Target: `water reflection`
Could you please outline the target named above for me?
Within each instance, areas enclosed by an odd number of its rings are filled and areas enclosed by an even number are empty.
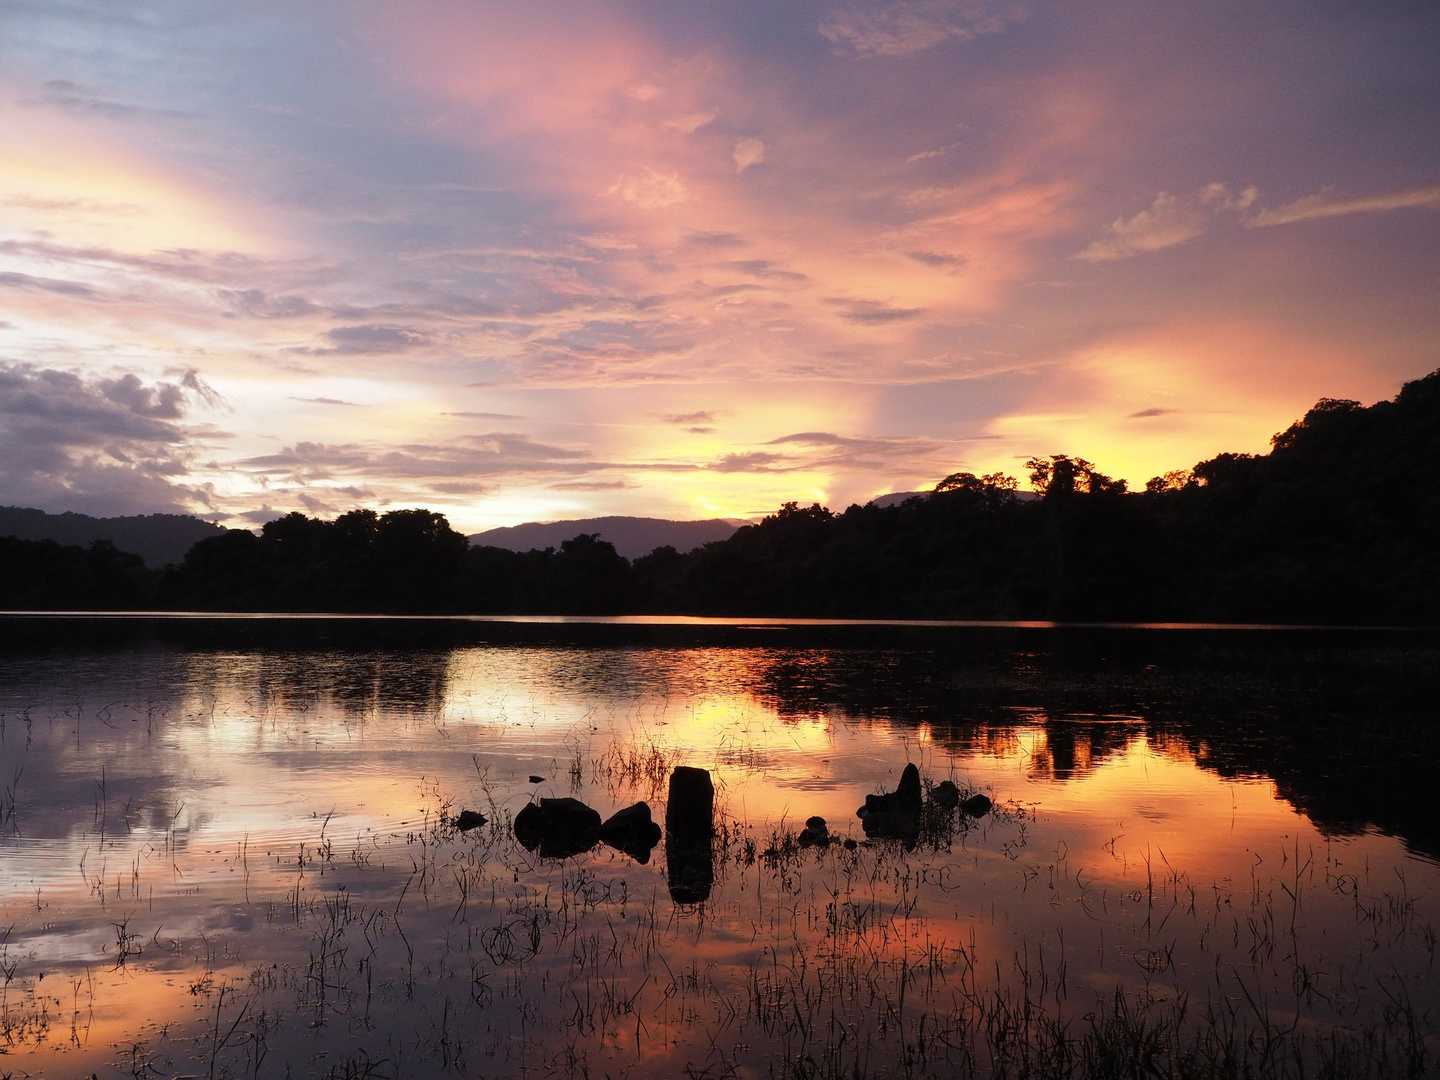
[[[1268,664],[1222,655],[1075,662],[1036,651],[762,647],[604,648],[531,644],[408,649],[126,649],[12,654],[0,683],[0,1044],[27,1072],[270,1075],[557,1074],[726,1075],[809,1059],[817,1070],[934,1074],[1006,1068],[1006,1053],[1063,1052],[1031,1018],[1114,1021],[1116,988],[1178,1047],[1196,1032],[1172,1026],[1182,994],[1222,1009],[1261,994],[1276,1031],[1360,1032],[1378,1054],[1405,1013],[1440,1008],[1434,976],[1436,865],[1412,855],[1439,851],[1422,784],[1438,736],[1420,712],[1431,659],[1332,654]],[[559,860],[515,843],[510,824],[534,800],[577,798],[605,819],[646,799],[669,818],[676,767],[702,767],[715,782],[704,830],[671,829],[651,861],[600,845]],[[944,779],[997,800],[992,814],[922,817],[907,844],[867,843],[855,811],[872,794],[895,791],[910,761],[928,790]],[[826,819],[836,843],[802,847],[797,837],[812,814]],[[460,809],[483,812],[486,823],[459,832]],[[1234,1013],[1235,1032],[1254,1030],[1257,1017]],[[1020,1041],[1001,1046],[982,1033],[1004,1030]]]
[[[452,657],[448,650],[420,650],[403,652],[317,653],[187,653],[184,677],[189,703],[198,709],[222,699],[252,702],[261,714],[274,710],[305,713],[324,703],[337,706],[349,718],[361,720],[383,711],[418,714],[438,712],[445,702]],[[163,693],[163,684],[153,689]]]

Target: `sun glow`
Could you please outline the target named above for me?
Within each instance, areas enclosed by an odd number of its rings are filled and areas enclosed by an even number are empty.
[[[27,115],[13,108],[0,112],[0,192],[11,234],[44,236],[47,243],[95,249],[96,260],[103,264],[105,250],[127,254],[148,254],[156,252],[255,252],[272,247],[267,236],[243,223],[238,204],[221,202],[218,191],[195,180],[186,180],[114,143],[105,133],[53,114]]]

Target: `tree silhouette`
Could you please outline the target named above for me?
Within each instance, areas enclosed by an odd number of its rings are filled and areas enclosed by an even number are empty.
[[[1370,406],[1325,398],[1275,439],[1268,455],[1226,453],[1153,479],[1137,495],[1084,458],[1062,454],[1028,460],[1029,479],[1040,498],[1022,499],[1015,479],[999,474],[951,473],[930,493],[893,506],[852,506],[838,514],[818,504],[784,503],[775,514],[690,553],[662,547],[632,565],[598,534],[580,534],[553,548],[520,552],[468,545],[443,516],[426,509],[352,510],[329,522],[293,512],[252,531],[230,531],[195,544],[179,567],[154,572],[112,546],[64,547],[52,542],[0,538],[0,603],[9,608],[142,608],[255,611],[577,613],[665,612],[724,615],[1376,622],[1440,622],[1440,426],[1439,372],[1405,385],[1394,400]]]
[[[1063,454],[1042,458],[1031,458],[1026,464],[1032,486],[1041,496],[1062,498],[1077,494],[1124,494],[1127,488],[1127,481],[1113,479],[1101,473],[1089,462],[1082,458],[1073,458]]]

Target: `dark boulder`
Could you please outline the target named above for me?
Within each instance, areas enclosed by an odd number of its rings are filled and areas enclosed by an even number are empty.
[[[922,807],[922,789],[918,768],[912,763],[907,763],[896,790],[892,796],[900,812],[918,816]]]
[[[523,807],[517,814],[513,823],[513,831],[520,844],[528,850],[534,850],[539,846],[544,834],[544,815],[538,804],[532,802]]]
[[[909,815],[890,809],[880,809],[860,813],[862,828],[867,838],[878,839],[896,839],[912,842],[919,836],[920,819],[918,815]]]
[[[960,809],[967,815],[973,817],[982,817],[991,810],[993,805],[991,799],[982,794],[976,794],[964,800],[960,805]]]
[[[813,816],[807,820],[805,829],[801,831],[797,839],[800,847],[823,846],[828,846],[831,839],[826,821],[823,817]]]
[[[597,812],[578,800],[568,798],[544,798],[523,808],[516,816],[513,827],[517,840],[529,850],[539,849],[540,856],[546,858],[564,858],[589,850],[598,842],[601,819]]]
[[[538,784],[544,782],[545,778],[539,775],[531,774],[528,778],[530,784]]]
[[[466,832],[485,824],[487,819],[483,814],[470,810],[462,810],[455,820],[455,825],[460,832]]]
[[[960,793],[958,788],[951,780],[943,780],[933,788],[931,794],[932,801],[938,806],[944,809],[951,810],[955,809],[960,803]]]
[[[615,813],[601,825],[598,834],[601,841],[624,852],[643,864],[648,863],[652,849],[659,843],[661,836],[660,826],[652,820],[650,808],[645,801],[640,801]]]

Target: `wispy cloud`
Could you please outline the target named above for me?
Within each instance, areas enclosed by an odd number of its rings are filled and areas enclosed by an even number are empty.
[[[386,325],[359,325],[333,329],[326,332],[325,337],[333,343],[333,348],[326,351],[344,354],[398,353],[422,347],[429,342],[429,335],[423,331],[410,327]]]
[[[794,462],[782,454],[762,451],[749,451],[726,454],[708,466],[716,472],[724,473],[747,472],[769,472],[793,470],[798,467],[798,463]]]
[[[292,294],[273,295],[257,288],[239,290],[227,289],[217,290],[217,295],[222,301],[231,303],[236,311],[252,318],[263,319],[295,319],[322,313],[324,309],[305,297]]]
[[[907,257],[930,267],[941,268],[963,265],[967,261],[964,257],[944,253],[921,251],[906,252]]]
[[[0,272],[0,288],[8,288],[38,290],[85,298],[96,298],[100,295],[97,290],[88,285],[74,281],[33,276],[28,274],[15,272]]]
[[[1430,186],[1376,195],[1345,198],[1338,198],[1325,193],[1308,196],[1276,208],[1259,212],[1247,224],[1257,227],[1283,225],[1301,221],[1363,213],[1372,213],[1420,207],[1440,206],[1440,186]]]
[[[729,260],[719,264],[723,267],[733,269],[752,277],[793,282],[804,282],[812,280],[806,274],[787,269],[767,259]]]
[[[632,490],[639,486],[623,479],[607,481],[572,481],[560,482],[549,485],[551,490],[562,491],[595,492]]]
[[[37,97],[25,100],[24,104],[56,106],[60,108],[98,114],[111,119],[128,119],[133,117],[186,118],[195,115],[183,110],[165,108],[157,109],[103,97],[84,85],[62,79],[46,81]]]
[[[716,119],[716,114],[712,112],[696,112],[668,119],[661,122],[661,126],[666,129],[684,135],[690,135],[709,124]]]
[[[1235,194],[1226,184],[1216,182],[1206,186],[1193,196],[1179,197],[1161,191],[1150,207],[1128,218],[1116,219],[1102,236],[1078,254],[1078,258],[1093,262],[1109,261],[1162,250],[1180,245],[1209,231],[1224,216],[1247,227],[1269,227],[1322,218],[1415,208],[1440,206],[1440,185],[1367,196],[1338,198],[1326,193],[1312,195],[1272,209],[1254,209],[1260,193],[1253,185]]]
[[[671,413],[663,415],[662,419],[667,423],[682,426],[687,426],[701,424],[713,424],[716,419],[716,413],[710,409],[684,413]]]
[[[922,314],[922,309],[896,306],[886,301],[862,300],[843,298],[831,298],[824,301],[829,305],[840,310],[841,318],[852,323],[875,325],[914,319]]]
[[[647,167],[638,172],[623,174],[611,184],[606,193],[643,209],[652,210],[663,209],[684,201],[690,196],[687,189],[677,172]]]
[[[819,31],[840,53],[861,56],[900,56],[921,51],[951,40],[963,40],[983,34],[997,33],[1020,12],[1018,8],[1008,10],[1000,5],[968,0],[907,0],[907,2],[876,3],[833,10],[820,24]]]
[[[1161,191],[1150,207],[1130,217],[1118,219],[1111,224],[1105,235],[1079,253],[1078,258],[1093,262],[1121,259],[1144,253],[1157,252],[1186,242],[1205,233],[1218,215],[1240,213],[1253,205],[1260,194],[1255,187],[1249,187],[1234,195],[1226,184],[1216,182],[1208,185],[1193,196],[1179,197]]]
[[[753,166],[759,164],[765,160],[766,149],[765,144],[761,139],[753,137],[743,137],[736,142],[732,155],[737,173],[743,173]]]
[[[807,468],[822,465],[831,467],[842,466],[868,468],[920,460],[941,449],[943,445],[937,440],[913,436],[890,437],[868,436],[848,436],[822,430],[795,433],[769,440],[765,445],[787,447],[792,451],[808,455]]]

